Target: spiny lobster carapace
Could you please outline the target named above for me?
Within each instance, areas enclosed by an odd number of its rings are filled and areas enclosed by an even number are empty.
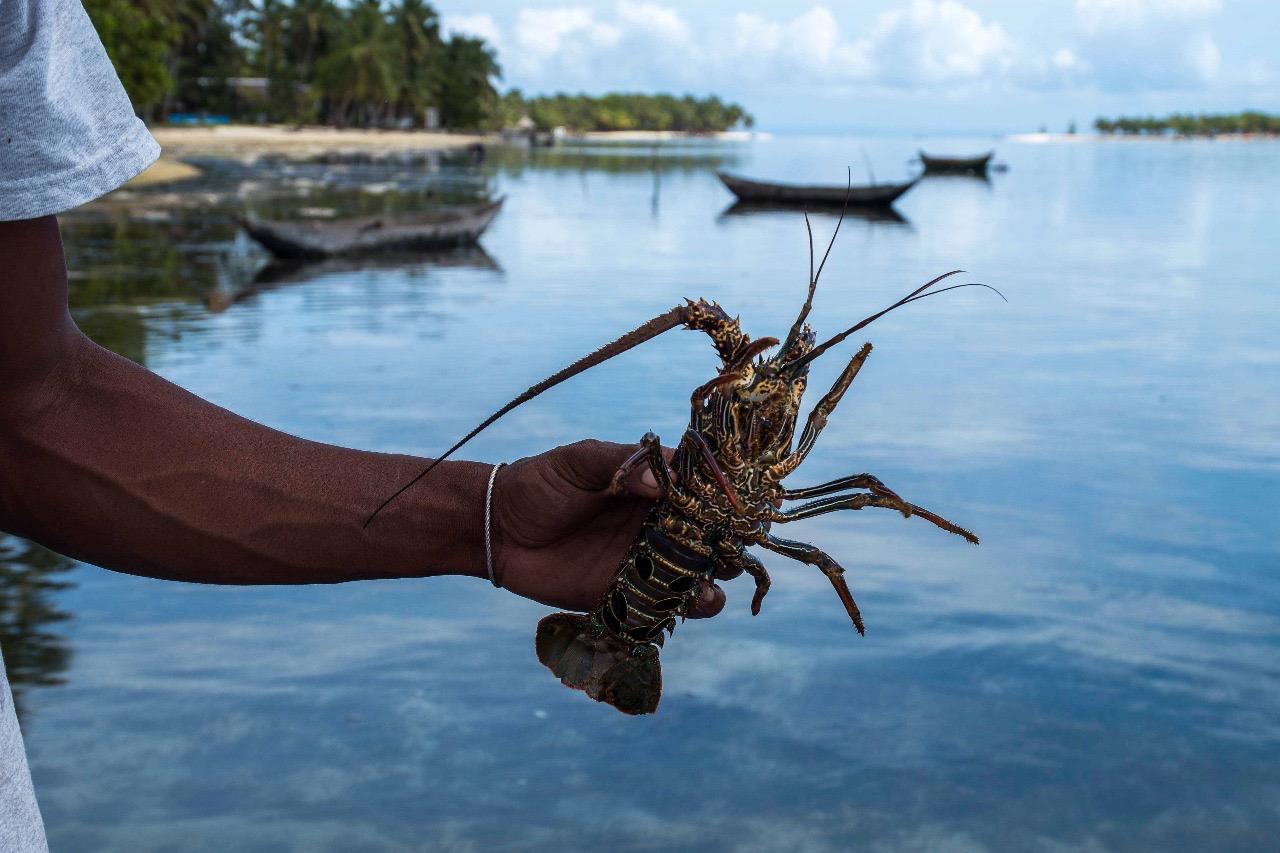
[[[859,634],[865,633],[862,617],[844,578],[844,568],[818,547],[773,535],[769,527],[837,511],[879,507],[921,518],[977,544],[976,535],[902,498],[871,474],[853,475],[806,488],[783,488],[782,481],[800,466],[872,349],[865,343],[809,415],[797,441],[793,440],[810,361],[884,314],[921,298],[972,284],[932,289],[958,270],[939,277],[818,346],[806,321],[826,256],[815,275],[811,261],[807,299],[783,342],[767,337],[753,340],[714,302],[688,300],[527,390],[479,425],[386,502],[383,507],[482,430],[509,411],[563,381],[678,326],[707,333],[721,360],[718,376],[693,390],[689,425],[668,463],[657,436],[646,433],[639,449],[615,475],[615,487],[636,466],[649,465],[665,495],[651,511],[596,609],[588,614],[555,613],[539,621],[535,643],[538,659],[566,684],[631,715],[656,711],[661,692],[660,648],[693,603],[702,585],[720,570],[742,570],[756,581],[751,613],[757,614],[771,581],[764,565],[746,549],[754,544],[819,568],[829,579]],[[780,508],[784,501],[814,499],[786,511]]]

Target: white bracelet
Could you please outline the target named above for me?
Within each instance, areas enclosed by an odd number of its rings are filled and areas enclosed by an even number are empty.
[[[488,577],[495,588],[502,588],[495,575],[492,551],[492,499],[497,473],[507,463],[497,463],[493,468],[489,477],[485,497],[484,531],[485,543],[485,558]]]

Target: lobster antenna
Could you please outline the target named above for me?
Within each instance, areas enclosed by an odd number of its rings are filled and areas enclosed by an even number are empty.
[[[851,172],[851,167],[847,167],[847,189],[840,216],[838,220],[822,260],[819,266],[813,282],[815,287],[822,273],[848,209],[852,189]]]
[[[810,271],[807,298],[780,351],[784,354],[790,350],[798,339],[804,322],[811,309],[819,278],[824,267],[847,211],[852,188],[851,179],[851,168],[847,166],[847,189],[841,213],[816,274],[813,268],[813,233],[807,210],[803,212],[809,240],[809,249]]]
[[[367,528],[377,515],[398,497],[414,485],[458,449],[497,420],[515,408],[568,379],[623,353],[683,323],[686,317],[686,306],[678,306],[654,318],[610,343],[598,349],[531,387],[483,421],[388,498],[368,517],[363,526]]]
[[[798,338],[804,321],[812,306],[812,302],[816,289],[816,282],[814,270],[813,233],[807,209],[803,213],[808,236],[809,256],[809,276],[806,300],[797,318],[790,329],[780,352],[784,354],[792,347]]]
[[[1001,291],[985,283],[973,282],[954,285],[907,299],[902,304],[904,305],[927,297],[936,296],[949,291],[967,287],[977,286],[990,290],[998,295],[1007,305],[1008,301]]]
[[[809,272],[808,279],[809,297],[811,300],[816,283],[814,277],[814,255],[813,232],[808,212],[806,207],[803,211],[804,222],[806,226],[808,241]]]
[[[1001,291],[985,283],[972,282],[949,286],[936,291],[926,293],[918,291],[914,294],[875,314],[820,346],[806,355],[786,364],[784,368],[798,367],[806,363],[831,347],[841,342],[850,334],[867,325],[871,322],[895,309],[927,297],[939,295],[946,292],[958,289],[977,286],[990,290],[998,295],[1007,305],[1008,301]],[[935,279],[929,286],[939,280]]]
[[[816,347],[806,354],[786,363],[782,368],[787,369],[797,368],[811,361],[833,346],[837,345],[850,335],[868,325],[878,318],[919,297],[939,282],[951,276],[964,272],[963,270],[953,270],[939,276],[921,286],[906,296],[882,310],[864,319],[848,329]]]

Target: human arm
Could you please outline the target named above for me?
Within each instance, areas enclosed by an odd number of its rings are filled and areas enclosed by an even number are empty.
[[[161,578],[214,583],[305,583],[442,573],[446,571],[483,572],[481,529],[486,466],[463,462],[443,465],[428,489],[416,490],[388,508],[368,532],[360,528],[368,514],[397,483],[409,479],[421,463],[415,458],[357,451],[301,440],[245,419],[201,399],[91,342],[79,331],[67,310],[65,269],[56,219],[45,218],[0,224],[0,526],[75,557],[121,571]]]
[[[0,528],[23,535],[71,556],[112,569],[151,577],[209,583],[323,583],[362,579],[450,574],[485,576],[483,530],[484,492],[491,466],[470,462],[447,462],[387,507],[367,530],[363,525],[372,508],[421,469],[425,461],[414,457],[371,453],[312,442],[265,427],[217,407],[87,340],[67,312],[65,269],[56,219],[47,218],[0,224]],[[631,496],[609,497],[608,478],[633,447],[587,441],[521,461],[500,473],[494,497],[495,543],[504,586],[538,601],[586,609],[599,596],[657,493],[640,475],[629,481]],[[724,597],[714,590],[706,610],[717,611]]]

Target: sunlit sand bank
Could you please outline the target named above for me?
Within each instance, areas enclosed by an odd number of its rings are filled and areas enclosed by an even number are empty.
[[[335,153],[441,150],[491,141],[495,138],[481,135],[408,130],[339,129],[324,127],[298,127],[275,125],[221,125],[194,127],[154,127],[151,132],[167,154],[175,156],[205,155],[239,157],[267,154],[302,156]]]
[[[750,131],[730,131],[711,133],[693,133],[681,131],[653,131],[636,130],[632,131],[603,131],[568,134],[566,140],[586,140],[628,142],[645,142],[670,141],[694,139],[709,139],[721,141],[746,141],[772,138],[770,134]]]
[[[148,186],[195,178],[203,173],[199,168],[167,156],[162,156],[151,166],[128,182],[127,186],[132,187]]]

